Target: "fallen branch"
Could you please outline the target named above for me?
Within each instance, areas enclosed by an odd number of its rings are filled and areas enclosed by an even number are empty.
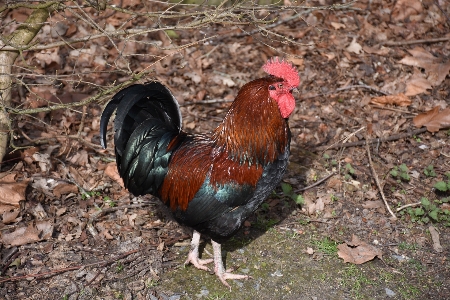
[[[142,249],[135,249],[121,254],[114,258],[107,260],[97,262],[84,265],[80,265],[76,266],[53,270],[46,272],[33,274],[29,274],[20,276],[9,277],[11,278],[0,279],[0,283],[16,281],[32,278],[38,278],[65,272],[70,271],[77,270],[83,268],[100,265],[103,266],[113,263],[125,257],[138,252]]]
[[[413,203],[404,205],[396,209],[397,213],[398,212],[406,208],[410,207],[414,207],[421,204],[421,202],[416,202],[418,203]]]
[[[390,95],[389,94],[376,88],[366,85],[349,85],[351,86],[347,86],[340,88],[334,90],[329,92],[317,94],[305,97],[302,97],[302,101],[304,99],[308,99],[323,96],[325,96],[339,92],[356,88],[360,88],[367,89],[386,96],[386,95]]]
[[[368,104],[373,108],[382,110],[386,110],[408,114],[415,116],[418,114],[416,113],[415,113],[403,110],[390,107],[383,106],[375,104]],[[408,118],[407,116],[406,118]],[[410,118],[412,118],[411,116]]]
[[[301,188],[296,190],[296,192],[299,192],[304,191],[319,185],[333,176],[336,175],[336,172],[334,172],[330,174],[314,183],[313,184],[306,187]]]
[[[212,100],[206,100],[190,102],[186,102],[182,104],[179,105],[181,106],[185,106],[199,104],[213,104],[226,103],[230,103],[234,101],[234,100],[215,99],[210,99]]]
[[[320,146],[313,149],[315,151],[322,151],[344,147],[349,147],[362,146],[368,143],[370,144],[391,141],[393,141],[412,136],[420,134],[426,132],[427,130],[426,128],[423,128],[415,130],[405,133],[393,135],[385,138],[376,138],[369,141],[363,140],[355,142],[345,143],[339,143],[331,145],[325,146]]]
[[[441,7],[438,0],[434,0],[434,3],[445,17],[446,17],[448,25],[450,25],[450,18],[447,14],[445,10]]]
[[[401,41],[388,41],[381,43],[380,44],[380,45],[387,46],[402,46],[406,45],[423,44],[432,43],[445,42],[450,40],[450,37],[445,37],[441,38],[423,39],[419,40]]]
[[[388,203],[384,194],[383,189],[379,181],[379,179],[373,164],[370,151],[370,143],[367,142],[366,145],[366,151],[368,156],[370,168],[371,168],[375,181],[383,200],[389,212],[392,216],[395,221],[397,218],[396,216],[391,209]],[[368,139],[368,132],[366,135],[366,142]]]
[[[129,205],[112,207],[108,208],[101,208],[94,213],[92,214],[87,223],[86,227],[89,232],[93,237],[97,237],[98,233],[93,224],[96,219],[101,216],[108,213],[119,210],[127,208],[138,208],[146,206],[152,205],[155,203],[148,202],[144,203],[134,204]]]

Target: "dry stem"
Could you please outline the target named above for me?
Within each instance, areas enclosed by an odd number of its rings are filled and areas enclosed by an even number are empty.
[[[371,166],[372,173],[375,180],[377,186],[384,202],[389,212],[392,216],[395,221],[397,218],[396,216],[391,209],[388,203],[384,194],[383,189],[381,185],[377,174],[372,161],[370,149],[370,143],[366,142],[366,149],[368,157],[370,168]],[[368,139],[369,135],[367,132],[366,137],[366,141],[370,140]]]

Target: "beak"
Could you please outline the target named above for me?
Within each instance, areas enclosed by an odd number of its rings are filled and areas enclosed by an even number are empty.
[[[296,87],[292,89],[291,92],[294,93],[299,93],[298,87],[297,89]]]

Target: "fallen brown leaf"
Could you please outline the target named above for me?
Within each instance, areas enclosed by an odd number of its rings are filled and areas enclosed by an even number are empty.
[[[431,89],[432,87],[431,83],[428,81],[418,69],[415,69],[414,73],[406,83],[406,90],[405,95],[408,96],[414,96],[423,93],[428,89]]]
[[[0,203],[0,214],[2,214],[6,212],[8,212],[15,209],[16,208],[18,207],[12,205],[8,205]]]
[[[54,193],[55,197],[60,198],[61,196],[62,195],[72,193],[78,193],[78,187],[75,185],[67,183],[59,183],[53,190],[53,195]]]
[[[400,0],[398,1],[397,1],[392,11],[392,19],[397,22],[402,21],[412,15],[416,15],[423,11],[422,4],[419,0]]]
[[[384,205],[382,201],[380,200],[376,200],[378,201],[366,201],[363,205],[362,203],[363,208],[371,209],[378,208],[382,208]]]
[[[5,211],[2,215],[2,220],[4,224],[8,224],[14,222],[18,216],[20,212],[19,208],[11,211]]]
[[[377,256],[381,259],[382,258],[382,254],[381,250],[360,240],[356,235],[352,235],[352,242],[347,242],[343,244],[338,245],[338,256],[344,259],[344,262],[348,262],[356,264],[361,264],[371,260]]]
[[[414,125],[418,128],[425,126],[429,132],[437,132],[441,129],[448,128],[450,127],[450,108],[447,108],[439,112],[439,105],[431,110],[421,114],[417,115],[413,120]]]
[[[371,99],[370,103],[385,106],[383,105],[391,104],[399,106],[407,106],[411,105],[412,102],[405,94],[401,93],[401,94],[376,97],[375,97]]]
[[[112,162],[107,165],[104,171],[105,174],[112,179],[118,183],[124,188],[123,180],[122,179],[117,171],[117,167],[115,162]]]
[[[362,50],[362,46],[357,42],[356,43],[356,38],[353,38],[352,42],[350,44],[345,50],[348,52],[352,52],[356,54],[360,54]]]
[[[450,71],[450,62],[444,62],[444,57],[437,57],[432,54],[426,50],[420,47],[415,47],[415,48],[407,51],[413,56],[407,56],[400,60],[399,62],[403,64],[421,68],[424,69],[427,76],[427,81],[433,86],[437,86],[441,84],[448,75]]]
[[[17,174],[10,174],[0,179],[0,203],[14,206],[18,207],[20,201],[25,200],[25,191],[29,181],[16,182],[15,178]]]
[[[390,48],[381,46],[380,49],[378,49],[374,47],[370,47],[366,45],[361,48],[367,53],[371,54],[375,54],[383,56],[388,56],[391,50]]]
[[[32,222],[26,227],[17,228],[16,230],[10,233],[3,233],[1,239],[2,243],[5,245],[18,246],[43,240],[45,240],[51,237],[53,232],[53,223],[48,221],[37,221],[36,223]]]

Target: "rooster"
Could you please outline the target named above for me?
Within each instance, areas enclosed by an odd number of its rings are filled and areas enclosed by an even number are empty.
[[[220,243],[235,233],[246,219],[257,209],[279,183],[287,167],[290,150],[290,131],[287,119],[295,108],[295,100],[292,94],[300,82],[297,70],[289,63],[281,59],[275,58],[264,64],[263,69],[269,76],[251,81],[241,88],[222,122],[210,135],[195,135],[181,131],[182,120],[178,103],[168,88],[158,82],[132,85],[118,92],[106,106],[101,117],[100,129],[102,146],[106,149],[107,123],[116,109],[114,144],[118,171],[129,191],[135,195],[152,194],[162,200],[172,211],[176,220],[194,229],[189,253],[185,264],[193,264],[196,268],[209,271],[206,264],[214,262],[214,272],[225,286],[230,287],[226,279],[249,279],[248,275],[235,274],[224,268]],[[213,249],[213,259],[199,259],[200,234],[210,236]]]

